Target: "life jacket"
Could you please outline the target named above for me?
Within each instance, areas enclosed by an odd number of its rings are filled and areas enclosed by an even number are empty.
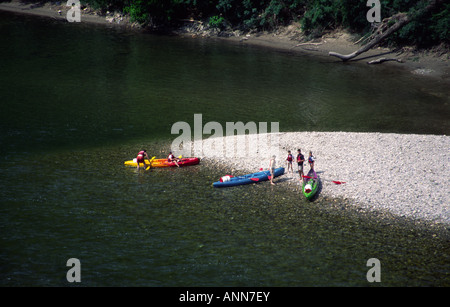
[[[308,161],[310,164],[314,163],[314,159],[312,156],[308,158]]]
[[[222,182],[226,182],[230,181],[230,179],[234,176],[228,175],[224,175],[226,176],[221,177],[219,181]]]
[[[293,162],[293,158],[292,154],[288,154],[287,161],[291,162],[292,160]]]
[[[304,189],[306,193],[310,193],[312,190],[312,186],[310,184],[306,184]]]
[[[168,157],[168,162],[172,162],[175,158],[173,154],[170,154]]]
[[[140,151],[137,156],[136,160],[138,161],[136,162],[144,162],[145,152],[146,151]]]
[[[299,162],[304,161],[304,157],[303,154],[298,154],[297,157],[297,162]]]

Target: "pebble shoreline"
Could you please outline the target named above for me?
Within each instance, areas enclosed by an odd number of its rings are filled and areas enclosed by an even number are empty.
[[[306,158],[310,149],[316,159],[315,169],[319,176],[322,184],[320,194],[324,197],[341,198],[359,207],[381,211],[386,210],[395,215],[437,223],[450,224],[450,178],[449,174],[450,156],[450,137],[443,135],[430,135],[340,132],[287,132],[264,135],[279,146],[271,146],[268,151],[257,152],[256,155],[249,154],[248,148],[258,148],[258,135],[237,135],[214,139],[218,146],[214,146],[213,139],[204,138],[193,142],[194,154],[204,161],[222,165],[232,173],[238,175],[255,172],[262,168],[267,169],[270,157],[275,153],[278,166],[286,166],[287,151],[290,149],[295,158],[299,147]],[[280,180],[280,185],[288,185],[299,188],[299,176],[294,162],[294,174],[285,172],[283,176],[292,180]],[[245,154],[230,158],[225,155],[227,146],[233,146],[233,141],[235,148],[243,149],[241,144],[245,144]],[[306,174],[310,166],[305,162],[304,173]],[[343,181],[345,184],[336,185],[333,180]],[[201,153],[198,152],[199,145],[203,147]]]

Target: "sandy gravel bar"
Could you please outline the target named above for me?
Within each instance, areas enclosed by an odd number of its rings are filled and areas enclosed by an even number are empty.
[[[326,132],[291,132],[272,135],[275,144],[278,137],[278,152],[274,149],[254,154],[249,154],[244,157],[225,157],[220,149],[210,145],[203,149],[202,154],[195,153],[203,159],[225,165],[236,175],[258,171],[260,167],[268,168],[269,159],[272,154],[277,154],[277,164],[284,167],[288,149],[295,156],[299,147],[306,158],[310,149],[316,159],[315,168],[322,182],[321,196],[341,197],[360,207],[378,210],[387,210],[396,215],[439,223],[450,224],[450,175],[449,171],[450,159],[450,137],[443,135],[426,135],[370,133]],[[222,139],[225,148],[228,140],[237,143],[240,138],[245,138],[246,150],[251,146],[258,146],[256,135],[226,137]],[[291,180],[283,180],[278,184],[298,186],[298,173],[283,175]],[[338,185],[332,182],[334,180],[342,181],[346,184]],[[203,140],[194,142],[205,144],[206,136]],[[310,167],[305,163],[305,175]]]

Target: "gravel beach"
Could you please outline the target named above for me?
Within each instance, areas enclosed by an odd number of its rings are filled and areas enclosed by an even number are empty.
[[[216,139],[218,146],[213,146],[208,138],[193,142],[193,147],[198,149],[193,153],[207,163],[217,163],[229,169],[231,174],[240,175],[245,173],[258,171],[261,167],[268,169],[270,155],[276,154],[277,166],[286,166],[287,150],[291,150],[295,158],[299,147],[306,158],[310,149],[316,159],[315,167],[322,184],[321,197],[340,197],[359,207],[381,211],[386,210],[395,215],[438,223],[450,224],[450,178],[449,173],[450,157],[449,153],[450,137],[443,135],[424,135],[402,134],[333,132],[290,132],[265,135],[276,145],[255,154],[249,153],[248,148],[258,148],[258,135],[230,136]],[[296,163],[294,163],[294,174],[285,172],[284,180],[280,180],[279,184],[300,188]],[[234,140],[235,152],[239,149],[244,151],[244,155],[226,156],[226,146],[232,146]],[[304,169],[305,175],[309,169],[309,164],[305,163]],[[334,180],[346,182],[340,185],[332,182]],[[202,153],[197,150],[202,146]],[[242,144],[246,144],[244,150]]]

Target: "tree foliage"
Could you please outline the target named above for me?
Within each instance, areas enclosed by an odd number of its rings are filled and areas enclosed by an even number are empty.
[[[315,36],[321,36],[325,31],[342,28],[361,33],[369,31],[371,26],[365,17],[369,8],[366,4],[368,0],[207,0],[86,0],[81,3],[87,3],[96,8],[101,8],[111,10],[119,10],[129,14],[132,19],[143,24],[151,21],[156,24],[173,25],[180,19],[191,18],[203,19],[212,26],[221,28],[225,23],[231,27],[246,30],[254,29],[259,30],[272,30],[295,21],[300,23],[306,33]],[[396,42],[404,44],[415,44],[419,46],[432,46],[442,42],[450,44],[450,4],[443,2],[428,16],[419,16],[412,22],[403,28],[391,38],[391,42]],[[413,14],[429,2],[424,0],[380,0],[381,6],[381,17],[385,18],[400,12]]]

